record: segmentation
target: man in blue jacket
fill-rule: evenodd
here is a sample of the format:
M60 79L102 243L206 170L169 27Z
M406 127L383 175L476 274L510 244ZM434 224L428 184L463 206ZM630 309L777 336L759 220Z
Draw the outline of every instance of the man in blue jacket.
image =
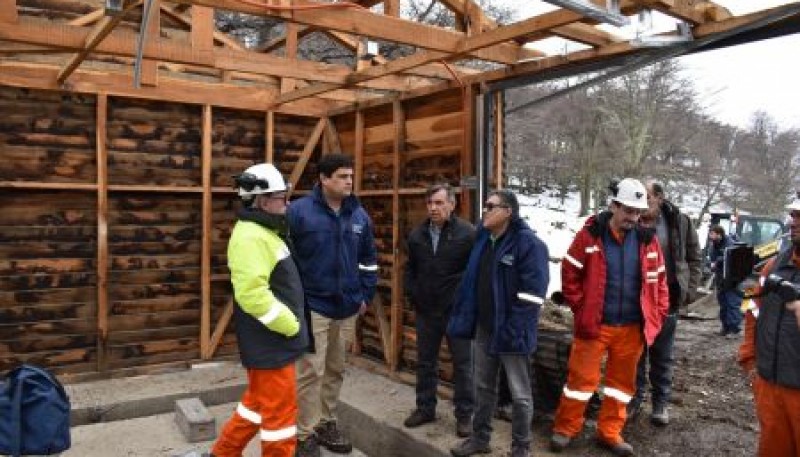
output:
M531 390L531 356L536 348L538 317L549 283L548 248L519 216L519 205L515 194L506 190L492 191L484 205L484 214L454 306L447 332L454 337L474 339L474 363L477 394L472 436L450 451L453 456L461 457L490 452L491 424L497 397L498 372L501 364L506 372L513 403L511 457L526 457L530 455L530 436L533 405Z
M724 254L726 249L733 246L733 241L730 236L726 235L724 228L716 224L709 229L709 239L711 243L710 259L712 271L715 271L715 282L717 289L717 298L720 308L720 314L721 328L718 335L731 338L735 338L741 333L741 324L743 317L740 307L741 303L741 298L734 289L725 285L723 281Z
M299 411L297 457L320 456L319 444L334 452L345 453L351 452L352 444L337 426L335 411L344 375L346 343L352 338L357 314L364 312L375 292L378 269L372 222L356 197L352 194L354 169L353 158L340 154L327 154L318 162L319 181L310 194L292 202L287 213L291 237L302 280L313 333L314 350L297 362Z

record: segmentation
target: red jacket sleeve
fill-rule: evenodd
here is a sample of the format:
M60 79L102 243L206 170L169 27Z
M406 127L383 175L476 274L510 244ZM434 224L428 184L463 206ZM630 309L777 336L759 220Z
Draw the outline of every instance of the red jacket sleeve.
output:
M584 302L584 297L583 282L585 274L586 249L588 233L582 229L578 233L570 246L561 263L562 289L566 303L574 312L582 307Z

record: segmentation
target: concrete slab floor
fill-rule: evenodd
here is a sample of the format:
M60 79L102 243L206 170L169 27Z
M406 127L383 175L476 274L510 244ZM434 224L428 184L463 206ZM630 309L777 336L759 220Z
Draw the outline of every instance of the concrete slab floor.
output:
M229 418L245 385L244 370L236 363L218 363L180 372L77 384L67 386L73 405L72 449L63 453L63 457L170 457L194 451L207 451L212 442L187 444L174 420L174 403L177 398L199 396L215 417L218 429ZM452 402L440 400L437 421L414 429L406 429L401 424L415 405L413 387L349 365L342 391L338 414L340 425L360 451L353 456L390 457L449 457L449 450L461 441L455 435L455 421L452 414ZM495 420L492 456L508 456L510 445L510 423ZM551 455L545 450L546 445L540 434L534 437L533 452L537 455ZM259 456L258 442L253 441L243 457Z

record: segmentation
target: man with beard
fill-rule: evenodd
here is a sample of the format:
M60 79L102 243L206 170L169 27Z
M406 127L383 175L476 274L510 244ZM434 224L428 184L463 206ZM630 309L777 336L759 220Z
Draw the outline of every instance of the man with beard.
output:
M626 178L610 187L613 195L610 210L591 217L577 234L562 262L562 285L564 299L574 313L574 337L568 364L568 376L556 415L550 445L552 451L560 453L583 428L585 407L600 383L602 359L608 353L603 392L604 396L599 413L597 435L598 443L620 456L633 455L633 447L620 436L626 420L626 408L635 392L636 368L645 343L651 346L659 332L669 307L666 268L659 243L653 232L638 226L639 216L648 208L645 188L638 180Z

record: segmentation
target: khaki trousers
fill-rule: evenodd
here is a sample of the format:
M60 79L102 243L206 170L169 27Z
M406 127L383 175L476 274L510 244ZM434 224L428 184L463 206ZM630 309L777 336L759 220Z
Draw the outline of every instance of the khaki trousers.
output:
M336 420L335 411L344 377L346 348L353 338L356 315L340 320L328 318L312 311L311 317L315 343L315 353L307 353L296 362L298 402L299 409L298 420L298 439L303 440L313 433L313 428L320 422Z

